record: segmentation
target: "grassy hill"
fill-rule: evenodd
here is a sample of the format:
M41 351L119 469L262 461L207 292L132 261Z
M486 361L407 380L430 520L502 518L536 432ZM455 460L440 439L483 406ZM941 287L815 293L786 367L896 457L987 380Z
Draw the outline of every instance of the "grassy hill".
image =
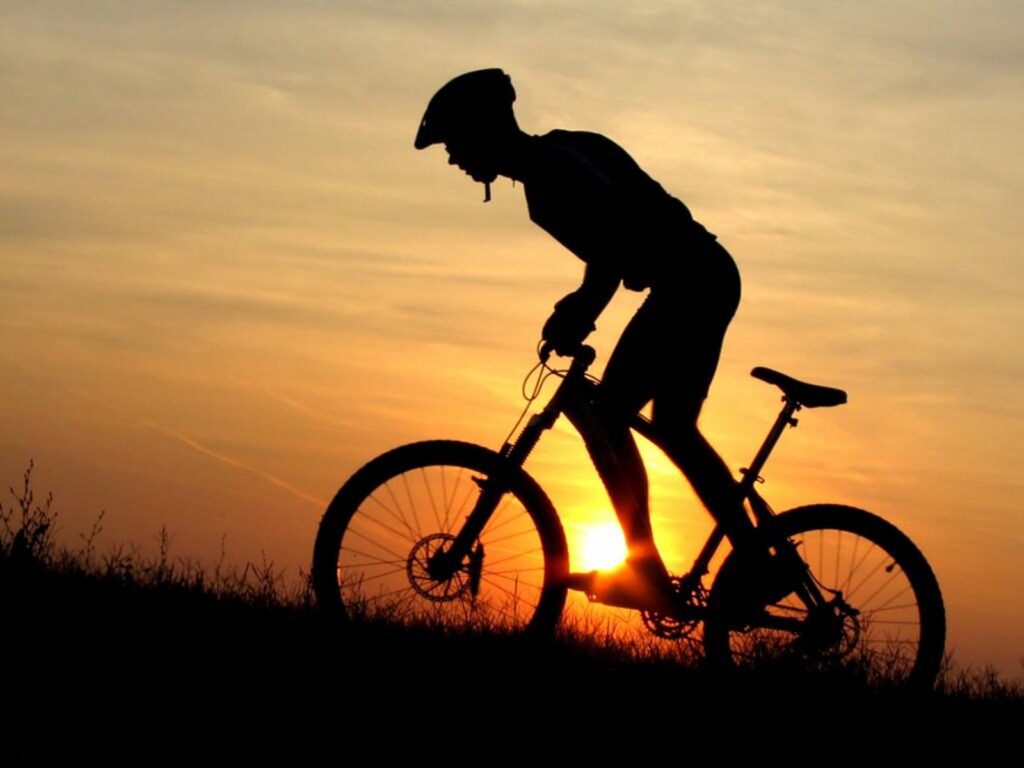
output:
M208 567L171 556L164 530L159 555L147 560L125 546L98 553L93 546L96 528L76 551L56 545L50 501L34 502L27 475L13 506L0 506L0 610L4 738L0 752L29 763L90 755L111 763L218 756L314 755L349 760L369 748L382 755L405 753L464 759L466 749L517 750L546 737L579 750L628 745L697 743L706 736L740 747L788 740L861 745L883 738L964 740L978 748L1011 738L1024 713L1024 691L988 672L947 670L932 695L910 697L884 687L868 688L849 676L812 674L781 662L725 674L704 668L699 662L612 642L582 626L568 627L558 637L542 640L483 634L459 634L367 624L341 625L319 616L306 589L286 589L273 563Z

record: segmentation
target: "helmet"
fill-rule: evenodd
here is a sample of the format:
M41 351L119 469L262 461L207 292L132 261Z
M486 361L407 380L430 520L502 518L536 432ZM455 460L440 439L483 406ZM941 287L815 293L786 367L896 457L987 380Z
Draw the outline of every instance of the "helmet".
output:
M491 68L466 73L458 76L447 83L432 97L420 124L414 143L415 149L422 149L434 144L445 142L452 132L474 125L485 126L510 112L516 97L510 77L499 68Z

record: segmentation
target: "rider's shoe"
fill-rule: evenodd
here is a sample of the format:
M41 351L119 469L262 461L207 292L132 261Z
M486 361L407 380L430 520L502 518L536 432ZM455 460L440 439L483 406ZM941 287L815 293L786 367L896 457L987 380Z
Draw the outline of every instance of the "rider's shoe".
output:
M596 571L569 574L567 588L580 590L586 593L591 601L612 606L670 614L676 610L677 600L668 573L660 559L648 557L631 557L611 571Z

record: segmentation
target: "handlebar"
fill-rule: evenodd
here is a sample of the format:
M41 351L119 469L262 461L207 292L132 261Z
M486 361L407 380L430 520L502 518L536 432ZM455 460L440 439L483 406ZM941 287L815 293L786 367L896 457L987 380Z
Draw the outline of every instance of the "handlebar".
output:
M552 354L559 354L561 356L574 358L574 366L581 366L585 371L593 363L596 358L596 350L589 345L581 344L575 349L563 355L557 352L549 342L543 342L539 351L539 355L541 362L546 364Z

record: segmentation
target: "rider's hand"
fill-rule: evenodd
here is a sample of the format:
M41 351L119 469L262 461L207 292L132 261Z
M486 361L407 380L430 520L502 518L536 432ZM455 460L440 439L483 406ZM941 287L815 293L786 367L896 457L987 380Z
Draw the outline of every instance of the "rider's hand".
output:
M571 293L555 304L555 310L546 322L542 331L542 338L560 355L564 356L572 353L595 328L593 319L583 306L577 294Z

